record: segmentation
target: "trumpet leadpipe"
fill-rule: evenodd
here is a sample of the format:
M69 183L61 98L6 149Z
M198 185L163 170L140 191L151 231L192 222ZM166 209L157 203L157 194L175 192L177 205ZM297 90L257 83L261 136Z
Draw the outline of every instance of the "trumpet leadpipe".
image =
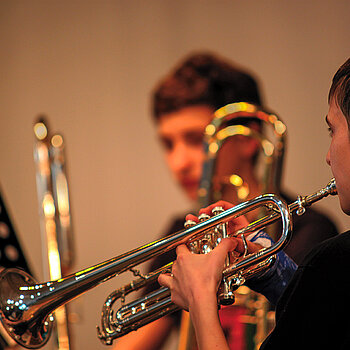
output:
M272 246L246 256L241 260L225 270L224 275L231 275L241 271L240 275L248 274L250 276L256 271L249 268L255 265L261 266L262 260L269 259L286 245L291 235L291 211L303 208L331 194L336 194L335 181L332 181L326 188L310 196L300 197L297 202L288 207L284 201L271 194L263 195L238 205L214 216L194 226L154 242L142 246L131 251L58 280L38 284L26 273L17 269L3 270L0 274L0 320L6 330L13 339L22 346L28 348L40 348L48 341L52 326L52 319L50 315L55 309L76 297L117 275L129 270L135 273L133 267L171 249L199 238L212 228L244 214L261 206L273 207L279 211L279 215L273 213L271 217L247 226L246 231L266 227L267 221L281 219L282 224L282 233L280 239ZM169 290L161 290L159 300L153 298L150 305L146 307L132 308L130 312L125 307L123 313L114 313L112 307L117 298L108 298L102 313L102 325L98 335L105 343L109 344L116 338L140 327L177 309L171 301ZM121 298L146 284L147 277L141 276L137 282L133 282L115 294ZM117 314L125 327L121 327L112 317ZM133 316L136 322L123 319L124 315ZM153 281L158 277L155 273L148 279ZM140 311L140 316L135 314Z

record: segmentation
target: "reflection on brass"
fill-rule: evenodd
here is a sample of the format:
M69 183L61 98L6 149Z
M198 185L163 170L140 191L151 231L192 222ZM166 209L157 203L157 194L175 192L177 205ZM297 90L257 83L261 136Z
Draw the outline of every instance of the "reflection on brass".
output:
M237 136L242 136L251 138L257 141L261 151L263 167L261 177L262 193L279 193L281 178L286 138L286 126L277 115L267 111L255 105L244 102L239 102L226 105L215 112L211 123L207 126L205 131L204 148L206 154L199 191L199 201L200 207L204 207L211 203L222 199L222 186L228 183L227 178L236 176L240 177L239 174L225 174L224 177L218 178L215 172L216 163L222 147L230 138ZM246 199L243 196L248 196L247 192L249 189L243 178L241 182L230 182L236 189L238 193L243 184L245 188L238 197L242 200ZM250 123L257 121L262 123L262 130L258 131L246 125L237 124L245 120Z
M199 199L200 207L205 207L213 202L223 199L225 193L234 193L236 198L226 198L230 201L242 202L249 199L250 193L249 184L238 174L217 174L216 167L220 152L225 143L238 136L251 138L256 141L259 146L259 152L255 158L255 162L260 164L260 171L259 182L261 186L261 193L280 193L280 188L287 127L276 114L267 111L255 105L244 102L239 102L226 105L216 111L210 124L206 127L204 140L205 158L199 192ZM244 287L244 293L241 286L236 292L237 297L234 305L245 309L246 314L242 316L246 319L250 319L250 323L254 323L255 334L244 340L246 350L258 349L271 329L267 320L269 309L269 304L265 297ZM270 227L269 232L274 239L276 239L274 228ZM258 213L251 213L258 217L266 214L263 209ZM227 298L231 298L231 289L226 285ZM259 123L259 127L251 126L255 121L255 126ZM230 163L230 158L223 160ZM180 340L183 335L180 331ZM259 166L255 164L255 170ZM246 298L240 298L244 294Z
M196 225L140 247L86 269L57 280L38 284L31 276L19 269L5 269L0 274L0 319L5 329L17 343L27 348L40 348L48 341L52 326L52 320L51 313L61 306L78 296L115 276L128 271L139 277L135 280L110 294L104 304L102 310L101 327L98 328L98 336L104 344L111 344L114 339L122 336L174 311L179 309L171 300L170 291L163 287L144 297L126 304L126 297L131 293L156 281L160 273L171 270L171 263L147 275L143 275L134 267L184 243L190 245L203 239L215 245L223 232L220 228L228 221L264 205L270 211L269 215L256 221L237 231L232 235L246 235L278 220L282 221L282 231L280 239L272 246L233 260L233 263L224 270L223 277L228 283L233 291L248 279L268 268L273 260L276 253L285 247L291 237L291 216L294 211L298 211L302 214L301 208L308 207L313 203L327 196L336 194L335 180L332 180L325 188L309 196L301 197L289 206L275 195L262 195L211 217ZM121 301L122 305L117 311L112 308L117 301Z
M34 150L34 157L36 168L37 191L39 206L40 224L43 243L45 241L49 272L47 277L51 280L57 280L69 273L72 269L74 256L70 212L68 186L65 165L64 142L62 136L58 134L52 135L45 120L42 118L34 124L34 133L35 137ZM68 350L72 348L71 341L69 337L70 327L66 306L62 306L55 311L57 338L57 345L55 344L58 350Z

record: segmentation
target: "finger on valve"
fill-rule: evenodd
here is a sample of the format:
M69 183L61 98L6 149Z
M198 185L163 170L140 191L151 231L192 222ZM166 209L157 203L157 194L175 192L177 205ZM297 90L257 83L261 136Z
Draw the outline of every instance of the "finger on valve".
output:
M215 211L217 211L217 208L221 208L225 210L232 208L234 205L228 202L224 201L219 201L199 210L198 216L191 214L186 215L186 223L191 223L191 225L195 224L199 222L203 219L203 215L211 216L215 215ZM229 220L228 225L228 235L231 235L240 229L246 227L248 223L247 219L243 216L239 216L239 217ZM199 216L202 216L200 221Z

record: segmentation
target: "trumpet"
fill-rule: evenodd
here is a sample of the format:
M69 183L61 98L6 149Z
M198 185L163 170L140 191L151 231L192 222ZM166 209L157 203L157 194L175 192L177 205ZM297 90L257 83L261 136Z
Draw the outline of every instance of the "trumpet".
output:
M203 164L200 186L198 193L200 206L205 207L211 203L226 198L240 203L250 198L250 187L254 182L247 182L240 175L240 169L227 167L224 171L220 165L220 158L225 157L225 145L238 137L244 137L256 143L257 147L255 155L251 159L257 181L261 187L260 193L273 193L279 196L287 134L287 127L278 115L256 105L244 102L237 102L226 105L215 111L212 121L206 126L204 140L205 160ZM239 288L235 293L237 300L235 301L236 311L232 308L231 316L238 312L238 308L244 310L242 317L232 324L232 329L227 330L229 334L235 326L244 329L239 339L248 350L257 349L268 334L272 326L273 312L269 311L269 303L265 297L246 288ZM195 348L195 337L193 327L189 319L188 313L183 313L178 350ZM278 230L275 225L270 225L266 232L276 241ZM264 210L260 210L251 217L261 217L266 214ZM186 347L182 344L186 342Z
M234 233L234 235L244 235L263 228L277 220L282 221L282 233L280 239L272 246L244 256L225 268L223 275L226 285L219 289L222 291L219 302L229 299L235 288L262 270L269 267L276 253L287 244L291 236L292 221L291 216L295 210L298 215L302 215L306 207L323 198L337 193L335 182L333 179L326 187L308 196L299 196L297 200L288 206L284 201L272 194L265 194L231 208L193 226L156 241L142 246L116 257L57 280L37 284L30 275L20 269L7 269L0 272L0 316L2 325L12 338L21 346L31 349L39 348L46 344L50 336L53 321L52 312L57 308L109 279L129 270L140 278L114 292L107 298L102 311L102 324L98 331L98 336L104 344L112 344L113 340L176 310L177 306L171 302L170 290L163 287L147 296L123 306L115 313L112 308L115 301L120 298L123 303L126 295L157 279L159 274L170 269L172 263L144 277L133 267L181 244L186 244L192 249L205 253L208 246L213 249L220 241L225 231L225 225L230 220L262 206L267 208L270 214L250 224Z

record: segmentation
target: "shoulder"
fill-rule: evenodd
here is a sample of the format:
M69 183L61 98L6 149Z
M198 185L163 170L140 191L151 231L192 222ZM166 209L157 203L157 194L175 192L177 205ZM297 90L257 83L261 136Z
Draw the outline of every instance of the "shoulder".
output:
M279 303L278 314L284 314L288 308L288 314L294 314L296 304L301 308L307 303L310 306L323 303L322 299L326 300L330 292L328 287L331 286L331 293L338 296L334 303L341 303L343 298L344 293L347 294L349 289L344 286L349 284L350 279L349 268L350 244L350 231L324 241L315 246L306 256L302 261L282 296ZM328 308L330 303L326 303L322 305Z
M303 215L299 216L296 214L292 215L295 220L295 225L302 225L311 224L318 227L323 228L326 230L338 233L338 230L335 223L330 219L328 215L313 208L307 208L305 213Z
M338 270L344 266L339 266L340 263L345 262L345 267L348 266L350 251L350 231L348 231L331 238L324 241L320 243L309 253L301 264L301 266L314 266L322 268L326 266L328 267L338 265Z
M335 224L328 216L321 212L312 208L307 208L305 213L299 217L295 212L293 215L293 232L291 241L285 250L288 255L292 257L294 261L300 264L301 262L311 249L321 242L330 238L337 236L339 232ZM293 201L289 196L282 195L285 200L289 203Z

